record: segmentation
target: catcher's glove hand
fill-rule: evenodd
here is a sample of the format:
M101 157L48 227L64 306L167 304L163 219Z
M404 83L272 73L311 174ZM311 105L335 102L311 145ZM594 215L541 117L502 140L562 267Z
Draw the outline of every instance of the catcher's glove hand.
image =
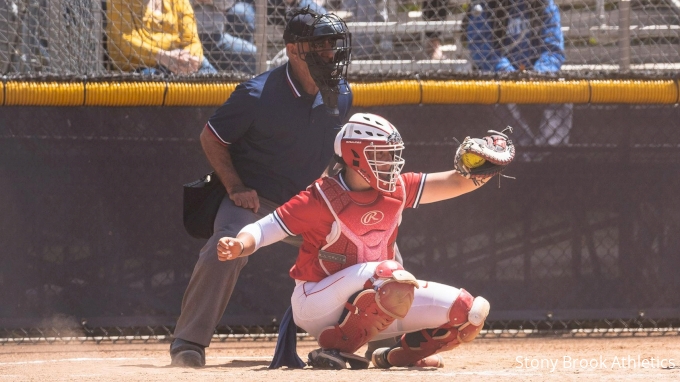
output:
M472 179L476 184L481 185L494 176L501 174L514 158L515 154L515 149L513 143L504 132L508 130L512 133L512 129L509 125L503 132L499 132L492 130L487 131L492 135L481 138L474 138L466 137L457 150L455 157L454 169L458 171L462 176L468 179ZM484 163L475 167L468 167L465 162L471 163L462 157L468 153L474 154L483 159L475 158Z

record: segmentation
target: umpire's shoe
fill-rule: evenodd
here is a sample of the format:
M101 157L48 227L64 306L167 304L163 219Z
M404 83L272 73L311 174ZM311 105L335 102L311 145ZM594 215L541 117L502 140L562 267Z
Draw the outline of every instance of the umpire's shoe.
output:
M171 343L170 351L171 359L171 365L179 367L201 367L205 366L205 347L201 345L188 341L177 338Z

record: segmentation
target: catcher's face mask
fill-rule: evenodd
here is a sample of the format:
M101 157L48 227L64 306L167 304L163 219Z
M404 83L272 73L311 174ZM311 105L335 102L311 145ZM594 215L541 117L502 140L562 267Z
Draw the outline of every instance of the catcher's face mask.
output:
M351 52L351 35L344 21L334 14L319 15L310 9L306 8L298 11L291 19L284 32L284 40L288 43L295 43L301 56L307 64L310 74L315 83L320 90L324 103L334 114L338 114L337 105L338 96L342 92L347 94L349 90L340 90L340 82L346 78Z
M346 165L356 171L369 183L372 188L385 192L394 192L396 188L396 183L405 162L401 154L404 148L404 144L396 128L383 118L373 114L357 113L351 117L348 123L344 125L336 137L335 146L335 153L342 158Z

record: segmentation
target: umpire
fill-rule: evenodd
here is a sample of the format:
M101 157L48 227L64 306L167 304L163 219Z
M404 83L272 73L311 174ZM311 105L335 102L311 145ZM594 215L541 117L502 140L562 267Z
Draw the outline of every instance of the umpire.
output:
M200 367L205 365L205 347L209 346L215 328L224 313L240 272L247 262L247 256L228 262L219 262L216 251L218 238L236 235L242 227L259 219L304 189L321 175L332 156L334 138L346 120L352 104L352 95L345 78L350 58L350 35L343 20L332 14L318 14L308 9L297 9L291 16L284 32L288 63L238 85L227 101L211 116L200 136L201 145L209 162L226 188L227 194L220 205L214 225L214 233L201 250L184 297L170 350L173 366ZM291 259L298 250L284 243L272 247L275 253L291 253Z

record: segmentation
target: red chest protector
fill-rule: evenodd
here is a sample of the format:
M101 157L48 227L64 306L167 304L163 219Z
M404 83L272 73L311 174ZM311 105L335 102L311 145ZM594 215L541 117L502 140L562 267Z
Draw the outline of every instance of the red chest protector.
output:
M327 178L321 183L314 183L335 219L332 230L327 239L327 244L320 249L319 260L321 266L328 275L335 273L354 264L394 259L394 244L396 240L397 232L405 202L405 192L401 178L399 178L396 191L390 195L380 193L374 201L367 204L360 204L352 200L346 189L334 178Z

